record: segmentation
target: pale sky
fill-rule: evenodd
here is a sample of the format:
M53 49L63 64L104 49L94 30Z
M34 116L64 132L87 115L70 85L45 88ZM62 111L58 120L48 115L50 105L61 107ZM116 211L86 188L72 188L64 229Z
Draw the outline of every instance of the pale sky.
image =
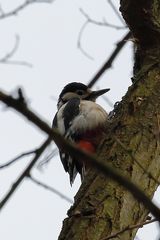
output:
M13 48L15 41L15 36L19 35L20 39L19 48L11 60L20 61L25 61L33 65L32 68L17 65L5 64L0 64L1 79L0 80L0 88L11 94L16 95L16 88L22 87L27 98L29 106L44 119L50 124L56 111L56 100L63 87L68 83L74 81L82 82L87 84L109 56L115 47L117 42L126 34L127 30L121 30L89 24L86 28L81 39L81 43L86 52L95 59L93 60L88 59L77 47L78 38L80 30L86 19L79 10L81 8L92 18L98 21L103 21L104 16L107 22L120 26L122 26L122 24L106 1L86 0L58 0L50 4L32 4L15 16L6 19L0 20L0 34L1 38L0 59ZM62 222L65 217L70 204L56 195L39 187L28 180L25 180L18 189L13 196L0 213L0 235L2 239L8 240L12 239L17 240L39 239L40 240L56 240L60 232ZM0 104L0 117L1 121L0 128L1 136L0 140L1 152L0 164L4 163L23 152L33 150L42 143L46 136L23 118L12 110L7 108ZM114 63L111 69L100 78L100 79L93 89L106 87L111 89L106 96L114 103L121 100L131 83L130 79L132 75L132 53L131 42L128 42ZM80 180L78 177L73 187L70 186L68 176L65 172L58 156L58 154L48 165L44 166L41 171L36 168L32 171L33 176L53 187L72 199L76 193L80 185ZM1 183L0 192L0 199L2 197L32 158L30 156L22 159L11 167L1 171L0 178ZM139 231L138 237L145 240L156 239L157 234L156 227L152 224ZM24 1L18 1L2 0L0 3L4 11L9 11ZM112 108L106 104L105 100L102 97L98 102L109 112ZM157 193L156 199L158 203L160 199ZM52 148L56 147L52 143Z

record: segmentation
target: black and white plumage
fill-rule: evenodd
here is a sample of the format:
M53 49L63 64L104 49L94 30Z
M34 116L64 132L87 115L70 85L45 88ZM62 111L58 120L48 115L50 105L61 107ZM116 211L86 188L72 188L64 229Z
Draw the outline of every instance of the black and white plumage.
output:
M60 95L57 106L58 110L54 118L53 123L53 128L57 128L61 135L67 139L77 144L81 143L81 147L83 142L89 144L95 148L96 148L96 141L99 141L98 137L103 130L107 119L107 114L105 110L99 105L95 101L97 97L109 91L109 89L105 89L96 91L92 91L85 85L81 83L74 82L65 86ZM59 149L60 155L61 160L64 167L65 171L69 173L70 179L70 183L73 183L77 173L79 172L83 181L85 169L85 165L83 161L78 161L74 159L67 153L63 152L63 149Z

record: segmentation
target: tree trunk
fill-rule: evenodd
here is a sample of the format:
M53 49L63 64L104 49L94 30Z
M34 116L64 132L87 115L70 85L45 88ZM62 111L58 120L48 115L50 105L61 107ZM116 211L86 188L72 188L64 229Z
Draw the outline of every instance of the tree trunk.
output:
M151 177L151 175L158 180L160 179L160 105L160 0L121 0L121 11L132 32L137 46L137 50L134 70L135 74L132 85L125 96L115 109L114 115L107 124L106 129L106 135L100 145L97 153L101 160L109 163L121 172L142 189L150 199L152 198L158 184ZM149 211L119 184L106 177L92 169L88 173L75 198L75 202L73 206L68 212L68 217L64 221L62 230L58 240L103 240L127 226L139 223L146 220ZM137 229L125 231L112 239L130 240L134 238ZM143 167L143 168L137 164L137 160ZM124 80L118 79L119 82Z

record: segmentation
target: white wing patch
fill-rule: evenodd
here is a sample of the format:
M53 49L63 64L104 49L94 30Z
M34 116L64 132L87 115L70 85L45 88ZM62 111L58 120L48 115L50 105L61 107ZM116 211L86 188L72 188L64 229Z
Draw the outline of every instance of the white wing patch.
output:
M65 128L63 115L63 111L67 103L63 105L59 110L57 114L57 127L61 135L64 135L65 133Z

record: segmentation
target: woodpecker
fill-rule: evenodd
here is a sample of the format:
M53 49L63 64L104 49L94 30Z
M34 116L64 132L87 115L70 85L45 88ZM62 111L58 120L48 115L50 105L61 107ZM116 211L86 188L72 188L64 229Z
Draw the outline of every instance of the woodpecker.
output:
M110 90L109 88L96 91L93 91L85 85L77 82L73 82L66 85L63 89L59 96L57 107L58 110L53 120L53 128L56 128L62 136L76 144L79 148L83 150L91 153L95 153L99 142L104 132L105 124L106 123L108 114L106 112L102 107L95 102L97 98ZM64 150L59 148L60 158L64 167L65 171L69 173L70 181L71 185L72 185L78 172L81 176L81 180L83 181L86 171L87 167L84 160L82 161L76 160L76 157L72 158L69 154L63 151Z

